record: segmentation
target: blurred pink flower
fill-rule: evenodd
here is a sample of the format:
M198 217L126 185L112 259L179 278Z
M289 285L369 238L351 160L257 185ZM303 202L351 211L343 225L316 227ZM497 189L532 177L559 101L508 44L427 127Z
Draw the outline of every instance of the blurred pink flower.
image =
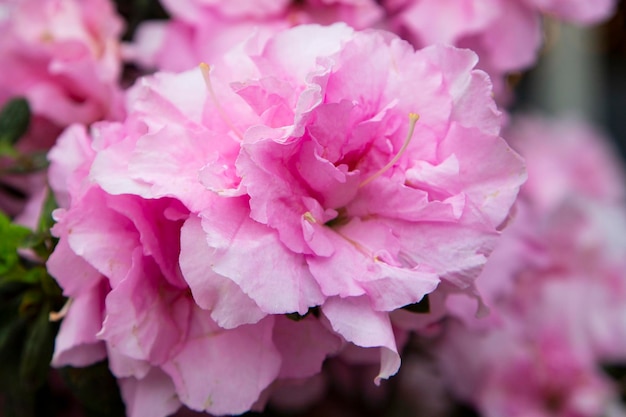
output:
M77 122L88 124L101 119L117 119L122 117L122 93L118 85L122 66L120 44L123 25L121 18L116 15L113 4L107 0L14 0L2 2L0 13L0 66L2 73L0 80L0 108L9 100L16 97L23 97L28 100L32 114L29 130L18 142L17 149L24 154L36 151L46 151L52 146L64 127ZM45 194L45 177L40 173L31 175L0 175L0 210L11 216L21 215L20 222L33 227L39 216L41 199ZM0 171L5 169L13 162L3 157L0 161Z
M452 387L457 398L474 405L481 416L490 417L508 416L513 417L592 417L603 415L619 401L608 379L597 366L592 355L581 346L575 336L562 328L552 328L524 326L523 322L512 323L484 334L472 331L457 323L450 323L445 337L434 349L446 379ZM555 305L541 303L541 307L555 307Z
M335 22L344 22L356 29L376 28L390 30L412 43L417 49L434 44L443 43L474 50L480 57L479 68L485 70L491 77L498 100L506 101L511 92L505 78L510 74L528 69L536 62L544 37L542 26L543 16L548 15L556 19L583 25L594 24L608 18L615 10L617 0L469 0L460 5L456 0L322 0L261 2L245 1L235 3L193 0L178 1L170 0L164 2L173 19L167 22L146 22L140 28L132 45L127 48L128 57L146 67L176 71L186 70L203 61L213 60L255 33L267 37L290 26L306 23L329 24Z
M520 159L499 136L500 116L491 97L488 76L473 69L477 58L473 53L448 47L434 47L415 52L409 44L386 32L356 32L344 25L323 26L305 25L279 33L267 41L253 39L215 64L179 74L160 73L141 79L128 93L124 123L96 123L88 136L83 127L71 127L51 153L50 181L63 208L55 213L60 241L48 267L74 302L66 320L84 323L84 333L62 327L58 344L67 350L100 344L106 348L113 372L126 381L121 386L130 409L141 410L154 391L173 393L189 408L220 414L245 412L275 378L304 378L318 373L323 360L347 342L373 351L381 365L376 380L394 375L400 365L396 333L388 313L419 301L443 282L459 291L474 292L473 283L495 243L526 173ZM85 314L79 300L86 296L104 299L101 310ZM57 349L56 363L62 365L64 350ZM71 275L63 265L76 264Z
M88 123L115 115L120 115L116 100L119 96L118 83L121 69L120 42L123 21L116 15L112 4L106 0L19 0L6 4L4 21L0 17L0 64L3 74L0 80L0 104L13 96L23 96L27 98L34 114L44 118L61 128L75 122Z
M344 22L358 29L373 28L383 17L383 8L374 0L308 0L301 2L289 0L268 0L262 1L246 0L234 2L193 0L166 0L162 3L172 18L166 22L153 21L143 23L136 34L133 44L126 49L128 57L145 67L171 71L183 71L193 68L203 61L213 61L232 48L253 36L267 38L280 31L296 25L310 23L331 24L337 22Z
M505 79L509 73L525 70L535 63L543 40L542 23L542 14L548 14L557 19L580 24L594 24L609 17L614 11L617 1L610 0L469 0L460 5L455 0L384 0L387 16L387 24L390 30L400 34L418 48L441 42L472 49L480 56L479 67L489 73L493 81L498 97L507 94Z
M507 141L527 159L529 167L529 177L522 189L522 194L530 203L535 211L547 213L572 196L586 198L602 204L618 204L626 201L626 191L624 184L626 176L616 149L612 147L609 139L590 125L574 118L566 118L558 120L552 120L535 116L517 116L506 132Z
M474 320L467 314L475 308L475 302L462 295L448 297L446 306L468 326L453 325L435 350L440 353L439 362L446 371L446 377L459 396L474 403L487 416L603 416L609 405L616 406L615 389L600 369L601 364L626 361L626 224L623 172L604 137L583 123L571 120L557 121L525 117L515 120L507 137L526 159L529 179L520 192L515 217L475 283L493 315L485 320ZM471 357L475 365L461 365Z

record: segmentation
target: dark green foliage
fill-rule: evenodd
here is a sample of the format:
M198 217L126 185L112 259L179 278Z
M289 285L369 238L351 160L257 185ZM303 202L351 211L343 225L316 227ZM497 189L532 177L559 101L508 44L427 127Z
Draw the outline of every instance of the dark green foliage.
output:
M125 414L125 408L120 395L116 380L112 375L109 370L107 361L103 361L87 367L81 368L65 367L60 370L61 375L69 388L83 406L87 417L123 417Z
M21 97L15 97L7 102L0 111L0 157L11 161L11 163L4 161L0 170L0 175L11 174L26 174L44 170L48 165L46 151L35 151L27 153L21 153L15 146L18 141L25 135L29 128L31 116L30 108L27 100ZM8 185L0 183L0 190ZM7 191L12 192L9 185Z
M52 212L57 207L52 192L47 193L35 231L13 223L8 217L0 213L0 365L0 398L3 403L0 415L10 417L40 417L63 416L67 407L78 400L83 406L86 417L123 417L125 412L115 378L111 374L105 362L84 368L65 368L59 372L76 398L67 400L65 405L58 392L60 381L50 382L52 375L50 364L54 349L54 341L59 328L59 322L50 322L50 313L60 311L66 301L59 286L46 270L45 262L53 251L57 240L49 233L53 223Z
M12 147L26 132L30 124L30 118L31 114L29 105L26 99L18 97L7 102L0 112L0 146L5 147Z
M45 381L48 374L48 369L50 361L52 357L54 346L54 339L58 330L58 323L51 323L49 319L50 307L47 301L44 301L28 329L25 338L20 362L19 379L24 387L31 390L35 390L41 386Z
M54 199L48 196L39 225L38 231L32 231L22 226L12 223L8 217L0 212L0 364L0 389L4 402L4 408L1 415L25 417L38 415L36 404L48 378L54 346L54 340L60 324L49 321L50 313L61 308L65 302L61 290L45 268L45 261L53 250L54 243L49 230L52 223L48 218L54 206Z

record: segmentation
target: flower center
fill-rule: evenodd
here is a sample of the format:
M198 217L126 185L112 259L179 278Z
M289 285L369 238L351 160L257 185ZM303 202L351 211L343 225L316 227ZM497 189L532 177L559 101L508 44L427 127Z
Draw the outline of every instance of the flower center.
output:
M388 170L399 160L402 155L406 150L413 136L414 131L416 123L419 119L419 115L415 113L409 113L409 129L406 137L404 142L402 146L396 155L383 167L375 173L363 181L359 184L359 188L363 187L373 181L379 177Z

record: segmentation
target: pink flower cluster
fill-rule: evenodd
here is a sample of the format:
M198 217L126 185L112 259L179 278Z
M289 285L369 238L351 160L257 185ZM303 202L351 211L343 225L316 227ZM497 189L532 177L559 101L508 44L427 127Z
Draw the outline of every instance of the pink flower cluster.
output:
M200 62L213 60L247 39L253 34L257 37L268 38L273 34L293 26L310 23L329 24L337 22L344 22L356 29L372 28L380 22L384 15L384 10L373 0L308 0L301 2L295 2L291 0L270 0L260 1L246 0L234 2L186 0L182 1L164 0L163 5L173 18L166 22L147 22L141 25L132 46L127 51L128 57L144 66L170 71L183 71L195 67Z
M121 70L120 40L123 24L115 13L113 5L106 0L20 0L4 4L4 16L0 18L0 65L2 72L0 79L0 104L15 96L23 96L27 98L34 114L61 128L77 122L90 123L120 113L113 105L120 93L118 84Z
M535 63L543 41L542 24L542 15L548 15L558 19L583 25L593 24L609 17L615 9L616 1L612 0L587 1L583 0L471 0L463 2L462 6L453 0L387 0L388 25L390 29L406 38L417 47L442 42L474 50L480 57L480 68L488 72L493 80L496 92L500 94L506 93L505 78L510 73L527 69Z
M580 122L569 121L551 122L534 118L521 118L515 122L507 136L515 148L527 158L529 180L523 187L518 201L516 218L506 231L476 284L493 314L485 321L468 320L467 308L474 308L459 296L448 298L450 307L464 323L451 325L436 350L447 380L458 396L476 405L483 416L575 416L623 415L626 411L619 407L615 389L600 368L601 364L622 363L626 358L626 227L624 177L603 137Z
M52 146L63 129L73 123L89 123L106 118L120 118L122 94L120 85L121 65L120 39L123 26L121 19L115 14L114 6L107 0L19 0L0 2L0 107L15 97L27 98L32 113L31 124L25 136L19 140L17 147L20 152L45 151ZM31 225L35 223L45 192L45 175L41 173L30 175L1 175L2 185L14 190L13 194L22 194L27 198L31 198L30 204L24 208L24 198L0 191L0 210L10 215L21 215L21 222ZM0 158L0 169L6 168L8 162Z
M129 417L172 415L182 408L224 416L262 408L269 400L288 407L311 399L324 389L323 365L347 392L358 384L349 365L363 364L377 384L399 372L403 349L408 346L409 373L428 387L416 398L424 409L445 410L451 395L476 407L484 417L586 417L626 415L600 364L626 361L626 225L624 175L597 133L577 122L554 124L534 118L519 119L500 137L503 117L495 102L506 98L505 77L533 65L543 40L542 19L547 16L577 24L593 24L610 16L616 0L162 0L171 20L142 23L132 44L120 45L124 25L110 0L0 0L0 104L16 96L26 97L34 114L31 129L17 144L19 154L49 148L50 169L35 176L3 176L0 186L38 196L23 210L24 199L0 199L0 210L33 225L39 217L45 174L59 204L52 233L60 239L46 266L69 299L55 346L53 366L84 366L105 359L117 378ZM124 93L120 82L122 56L147 68L168 71L141 78ZM387 395L368 380L372 404ZM0 164L14 163L10 151Z
M189 0L178 2L171 0L163 3L174 19L165 23L150 22L143 25L129 54L132 58L148 67L178 71L190 69L199 62L213 59L247 38L256 31L266 36L294 25L310 22L325 24L342 21L357 29L382 28L395 32L419 49L439 42L474 50L480 56L480 68L489 73L493 80L498 95L506 94L505 78L510 73L527 69L535 63L543 40L542 16L547 15L578 24L593 24L609 17L614 12L616 0L469 0L460 5L454 0L347 0L338 1L308 0L304 2L281 1L263 2L243 1L233 5L227 2Z
M302 25L267 38L260 33L215 62L180 74L159 73L139 80L127 95L125 121L94 123L89 133L79 125L68 129L51 152L50 180L62 208L56 211L54 233L61 239L47 266L73 301L57 339L54 365L84 365L108 356L111 369L119 379L129 415L165 416L183 404L192 409L222 414L248 411L276 380L306 378L318 373L325 358L350 345L375 351L381 366L376 381L396 373L401 363L397 341L402 335L392 313L420 301L440 286L474 294L474 281L495 244L526 174L522 161L499 136L500 119L486 74L474 69L478 58L472 52L439 45L415 51L409 44L386 32L357 32L344 24L328 26ZM423 318L413 313L418 328Z

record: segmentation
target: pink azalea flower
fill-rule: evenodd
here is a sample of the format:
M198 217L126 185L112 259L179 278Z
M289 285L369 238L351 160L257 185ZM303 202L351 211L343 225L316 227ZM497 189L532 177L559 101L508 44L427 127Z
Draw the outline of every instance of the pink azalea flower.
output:
M519 275L542 277L540 270L558 270L571 277L580 275L582 270L594 277L604 277L600 284L610 289L613 274L608 270L626 267L621 261L626 247L626 242L621 236L626 222L621 213L626 196L624 186L624 171L607 139L587 124L574 119L552 120L526 116L516 118L506 134L509 143L525 157L528 165L528 180L522 187L512 223L505 233L477 282L479 290L487 304L497 305L496 300L502 297L512 297L517 290L515 286ZM467 308L475 308L475 302L459 296L448 306L462 311L461 316L466 317ZM533 282L542 282L544 278L535 278Z
M523 188L523 194L537 211L548 212L573 195L584 197L600 203L610 204L621 203L626 199L626 190L624 186L625 172L617 155L617 150L612 147L608 138L588 124L572 118L555 121L539 117L517 116L508 130L506 136L509 143L529 161L529 177Z
M264 389L277 378L304 378L319 372L324 357L340 348L340 339L326 329L313 316L296 323L284 317L268 317L254 324L230 329L222 329L210 318L210 311L200 309L191 296L178 266L181 227L189 212L177 201L169 199L150 200L131 195L109 195L89 179L89 170L97 150L123 138L108 130L106 141L91 140L81 126L74 126L66 131L50 154L52 184L63 207L55 212L57 222L54 231L61 239L47 266L72 301L57 338L53 366L84 366L107 357L112 371L118 378L129 416L153 415L164 416L171 414L183 403L194 410L208 410L216 414L240 413L250 409ZM104 133L107 126L102 124L102 130L95 127L93 132Z
M172 17L169 22L146 22L141 25L132 44L127 49L127 56L145 67L171 71L183 71L194 67L203 61L212 61L252 35L267 38L273 34L293 26L310 23L331 24L337 22L345 22L355 28L362 29L374 27L382 19L384 10L375 0L307 0L301 3L289 0L272 0L258 1L248 0L233 2L194 0L164 0L163 5Z
M517 417L549 417L556 416L563 417L578 416L591 417L605 414L612 407L619 407L615 391L608 379L595 364L593 356L579 346L575 336L560 328L539 328L518 323L507 323L508 326L483 334L473 332L457 323L451 323L445 338L434 348L445 377L459 398L474 405L481 415L488 417L506 416ZM550 304L540 304L546 308Z
M506 93L505 77L510 73L527 69L535 63L543 38L541 22L543 14L548 14L557 19L582 24L592 24L608 18L614 11L617 2L613 0L592 1L588 0L472 0L464 2L461 7L455 0L387 0L383 2L387 12L389 28L409 40L417 47L442 42L469 48L477 52L480 57L480 67L489 73L494 82L496 92L499 96Z
M119 45L122 23L109 2L104 0L47 0L43 1L21 0L10 3L8 16L0 25L0 64L3 70L3 76L0 80L0 102L14 96L26 96L34 114L44 117L59 126L64 127L76 122L88 123L116 114L119 110L114 105L118 92L117 84L121 68Z
M440 363L458 395L478 406L484 415L581 416L605 415L609 404L615 405L615 389L598 369L602 363L626 360L626 235L626 216L624 212L623 172L602 135L580 122L521 118L514 122L508 136L513 144L527 159L529 179L520 192L516 214L475 284L493 313L487 320L473 320L469 314L476 302L460 295L447 298L447 305L468 327L452 326L436 351L441 352ZM462 365L471 356L474 365Z
M63 128L75 122L88 123L107 118L112 119L121 117L121 93L118 84L121 71L120 41L122 30L122 21L116 14L112 3L107 0L16 0L2 2L0 14L0 65L2 72L0 79L0 106L15 97L24 97L28 100L32 114L30 128L24 137L20 139L17 146L20 152L45 151L51 147ZM0 189L0 210L11 215L18 215L24 210L22 222L32 226L39 216L38 197L44 193L43 175L22 175L16 176L2 175L2 184L7 184L22 195L18 198ZM8 161L1 160L0 169L6 168ZM24 200L32 198L25 209Z
M213 60L255 32L267 37L290 26L312 22L326 24L342 21L357 29L382 28L395 32L419 49L439 42L474 50L480 57L479 67L490 74L498 98L505 101L511 93L505 78L510 74L527 69L535 63L543 40L542 21L543 15L578 24L595 24L609 17L615 10L616 0L467 0L461 6L455 0L386 0L376 2L372 0L310 0L303 2L278 1L274 2L239 2L235 5L221 2L190 0L178 2L171 0L164 3L173 18L170 22L149 22L142 25L132 46L128 48L128 57L146 67L177 71L189 69L202 61Z
M60 243L48 266L75 303L97 290L101 279L112 289L104 295L104 310L90 314L94 324L103 317L101 330L85 323L86 335L61 329L59 345L71 348L94 342L104 343L113 372L121 379L126 402L139 411L151 390L174 393L189 408L220 414L245 412L274 379L310 377L319 371L322 361L347 343L371 350L381 367L375 381L393 375L399 368L398 340L403 336L392 324L391 312L419 301L441 284L473 293L473 283L495 243L526 174L521 160L498 135L501 118L492 99L487 75L473 69L477 59L473 53L448 47L434 47L415 52L409 44L385 32L356 32L343 24L327 27L303 25L267 39L253 39L226 55L222 61L180 74L159 73L141 80L128 92L125 122L96 124L89 135L79 127L70 128L52 153L51 181L63 208L55 213ZM83 266L85 279L60 267L68 262ZM67 319L81 311L71 306ZM178 402L162 405L169 411Z

